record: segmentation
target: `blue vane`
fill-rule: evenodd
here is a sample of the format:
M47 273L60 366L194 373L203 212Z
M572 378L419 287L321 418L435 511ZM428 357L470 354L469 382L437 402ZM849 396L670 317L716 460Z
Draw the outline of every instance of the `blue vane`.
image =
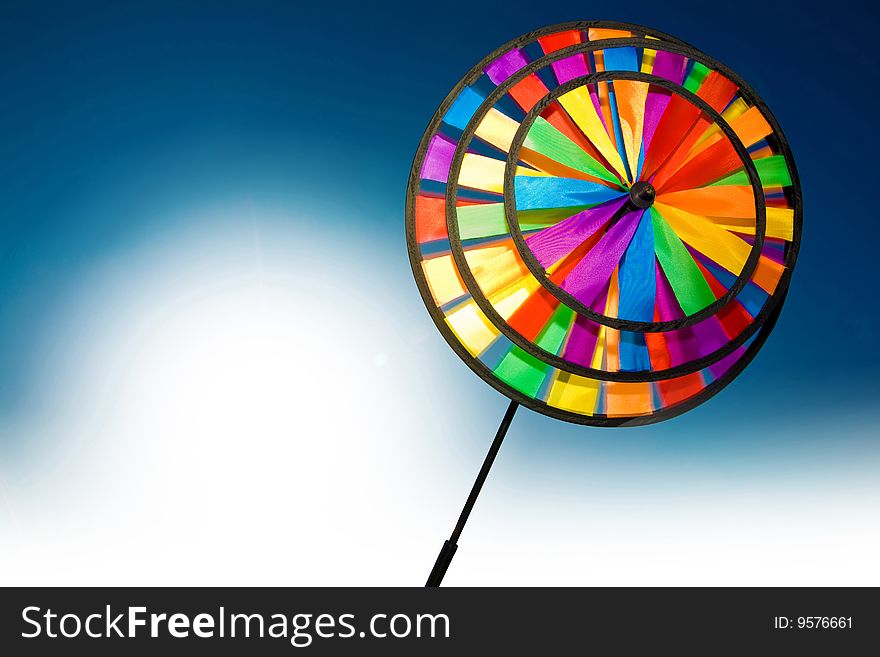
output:
M444 122L457 128L464 131L471 118L485 99L469 87L465 87L455 100L443 118Z
M645 322L653 321L656 290L655 263L653 229L649 213L643 213L635 233L620 263L618 276L619 284L619 303L618 318L627 320ZM620 371L642 371L651 369L649 355L644 334L626 331L620 331Z
M517 210L541 209L588 205L595 205L621 196L621 192L599 183L578 179L536 176L515 176L514 183Z

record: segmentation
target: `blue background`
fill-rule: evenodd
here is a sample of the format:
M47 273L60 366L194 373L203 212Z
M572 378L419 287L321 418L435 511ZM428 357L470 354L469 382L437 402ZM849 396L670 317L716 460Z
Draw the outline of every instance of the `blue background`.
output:
M849 418L871 418L876 403L878 352L876 161L875 4L846 2L811 6L803 2L632 2L609 5L578 2L310 3L279 2L5 3L0 30L0 418L39 403L41 390L29 373L47 364L58 310L94 260L175 233L184 214L170 209L248 201L255 206L283 203L333 222L332 230L365 245L397 312L421 326L431 325L410 276L403 234L404 191L413 153L435 108L464 72L495 47L533 28L568 20L602 18L640 23L680 37L735 69L763 97L785 130L798 163L805 199L803 246L786 306L776 330L753 364L722 394L682 418L656 426L616 432L571 426L529 413L516 421L526 446L513 458L525 468L544 458L563 468L580 468L568 455L586 449L650 467L694 457L721 470L743 459L757 467L775 454L788 462L809 445L851 445L853 464L877 441L835 432ZM474 442L474 459L506 404L449 353L435 385L466 390L474 432L453 439ZM7 456L15 450L15 435L0 437ZM313 244L332 263L334 244ZM446 350L438 333L429 345ZM784 427L788 439L774 441Z

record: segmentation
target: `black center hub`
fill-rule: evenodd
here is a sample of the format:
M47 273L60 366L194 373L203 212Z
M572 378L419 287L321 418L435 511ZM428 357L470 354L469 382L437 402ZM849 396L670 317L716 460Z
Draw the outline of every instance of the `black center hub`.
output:
M656 196L656 192L653 186L647 182L640 181L633 184L630 190L630 200L637 208L646 209L652 205Z

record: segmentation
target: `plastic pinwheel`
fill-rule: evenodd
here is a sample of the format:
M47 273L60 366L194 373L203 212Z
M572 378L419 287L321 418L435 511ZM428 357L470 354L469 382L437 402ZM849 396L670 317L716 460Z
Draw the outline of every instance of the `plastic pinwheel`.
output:
M408 249L416 281L433 320L453 350L483 379L512 400L456 527L435 564L427 585L439 585L455 551L459 536L519 404L565 421L598 426L649 424L683 413L716 394L745 368L766 340L780 312L798 252L802 214L800 186L790 148L774 117L753 90L731 70L677 39L633 24L585 22L552 26L513 40L476 65L442 102L420 143L410 176L406 212Z

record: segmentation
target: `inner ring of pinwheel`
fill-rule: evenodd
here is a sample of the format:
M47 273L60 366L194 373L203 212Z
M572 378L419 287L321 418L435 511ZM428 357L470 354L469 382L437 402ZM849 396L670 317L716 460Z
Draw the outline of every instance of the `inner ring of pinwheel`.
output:
M749 281L758 266L766 228L766 206L759 176L746 148L737 135L717 111L696 95L684 88L661 77L628 71L609 71L572 79L553 90L531 109L521 123L509 150L505 173L504 197L506 218L510 233L526 265L545 288L569 307L592 320L613 328L637 332L660 332L679 329L700 322L716 313L733 300ZM602 280L587 275L573 293L550 279L546 267L548 263L540 261L522 233L518 213L523 203L517 203L517 190L521 192L530 181L516 177L516 165L524 144L541 113L553 102L579 92L582 99L586 94L582 91L596 82L628 81L645 83L665 89L687 101L713 122L729 141L742 164L752 188L755 216L755 238L734 283L723 294L689 313L685 318L667 321L638 321L623 317L610 317L588 306L589 301L598 295ZM623 175L618 174L621 185L621 198L629 202L608 208L615 210L608 224L618 224L612 237L632 238L645 210L634 204L628 188L643 181L639 180L631 182ZM589 269L590 262L583 259L581 269ZM620 169L631 176L625 163ZM645 211L646 223L654 218Z

